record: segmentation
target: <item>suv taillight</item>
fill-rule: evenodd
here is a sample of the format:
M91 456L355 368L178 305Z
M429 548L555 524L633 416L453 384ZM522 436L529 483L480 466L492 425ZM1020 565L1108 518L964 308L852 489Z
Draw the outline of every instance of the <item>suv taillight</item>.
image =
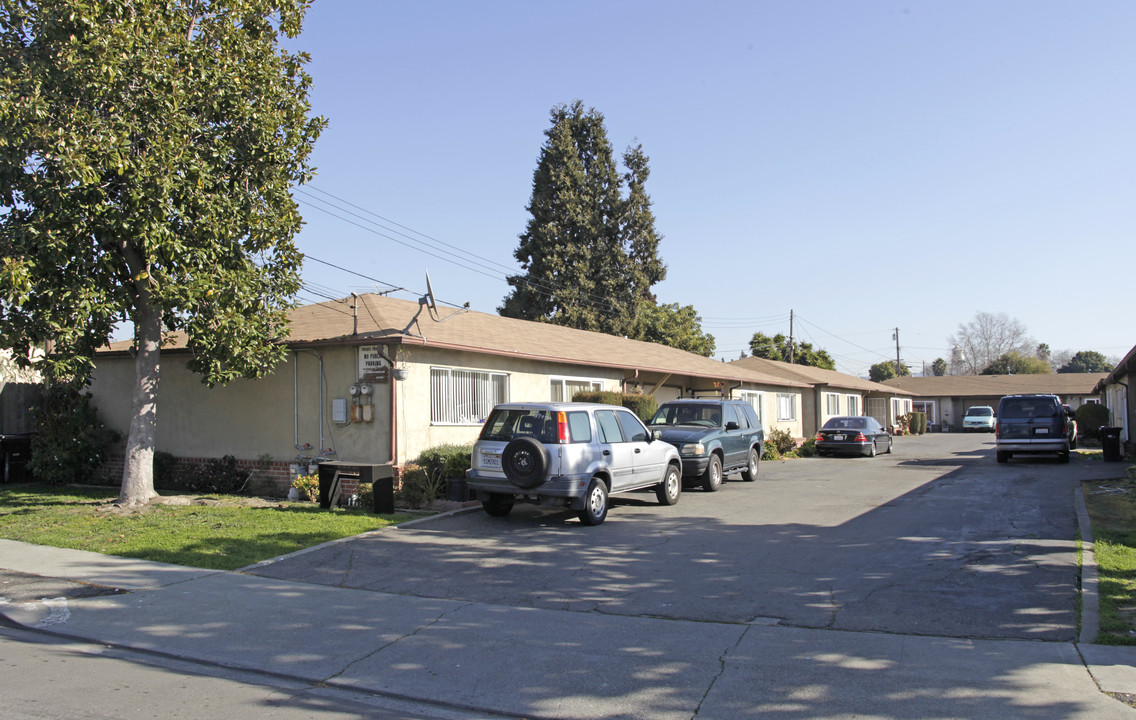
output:
M567 413L560 410L557 414L558 444L568 444L570 441L569 427L567 421Z

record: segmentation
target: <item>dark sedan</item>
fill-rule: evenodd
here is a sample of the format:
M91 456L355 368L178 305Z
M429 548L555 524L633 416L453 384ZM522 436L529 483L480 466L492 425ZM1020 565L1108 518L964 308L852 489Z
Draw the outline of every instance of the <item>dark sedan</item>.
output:
M875 418L859 416L840 416L829 419L815 436L817 455L852 454L873 457L879 452L890 453L892 449L892 436Z

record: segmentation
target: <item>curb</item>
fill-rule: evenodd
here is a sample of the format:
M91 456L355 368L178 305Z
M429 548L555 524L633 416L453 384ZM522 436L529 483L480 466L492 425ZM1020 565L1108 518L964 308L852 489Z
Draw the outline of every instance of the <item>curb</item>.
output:
M1098 591L1099 575L1095 559L1094 544L1091 524L1082 488L1079 484L1074 491L1074 500L1082 548L1081 573L1081 596L1082 602L1080 631L1078 637L1078 644L1092 644L1099 633L1099 596Z

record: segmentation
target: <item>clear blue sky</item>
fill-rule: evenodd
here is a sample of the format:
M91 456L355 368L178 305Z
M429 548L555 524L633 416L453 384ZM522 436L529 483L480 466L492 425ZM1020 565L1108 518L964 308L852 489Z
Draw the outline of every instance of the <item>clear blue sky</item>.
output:
M315 257L400 288L395 297L417 299L428 268L438 300L493 314L509 289L503 277L520 271L512 255L525 224L533 174L553 105L579 100L601 112L616 153L638 141L650 158L649 191L669 275L655 289L660 302L694 306L718 344L716 357L737 358L754 332L789 334L789 310L796 312L795 337L831 352L842 371L864 375L871 364L895 357L894 328L899 327L903 359L916 371L949 353L946 338L978 312L1006 312L1054 350L1095 350L1116 358L1136 344L1136 328L1130 324L1136 225L1136 3L1126 0L1079 3L1039 1L758 1L382 2L375 0L314 0L302 35L288 45L312 54L313 105L331 123L314 150L317 178L297 195L307 224L297 242L306 255L304 302L376 289L376 282L312 261ZM321 193L341 207L328 215Z

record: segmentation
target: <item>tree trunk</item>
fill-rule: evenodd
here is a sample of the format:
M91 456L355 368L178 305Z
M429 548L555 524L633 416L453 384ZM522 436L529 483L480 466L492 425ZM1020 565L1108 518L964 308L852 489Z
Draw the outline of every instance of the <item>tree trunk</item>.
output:
M161 312L151 304L149 292L142 292L138 298L136 325L137 353L135 361L136 381L133 389L132 416L126 450L122 483L118 504L124 506L144 505L157 495L154 489L153 476L153 464L157 411L156 405L158 384L161 337Z

